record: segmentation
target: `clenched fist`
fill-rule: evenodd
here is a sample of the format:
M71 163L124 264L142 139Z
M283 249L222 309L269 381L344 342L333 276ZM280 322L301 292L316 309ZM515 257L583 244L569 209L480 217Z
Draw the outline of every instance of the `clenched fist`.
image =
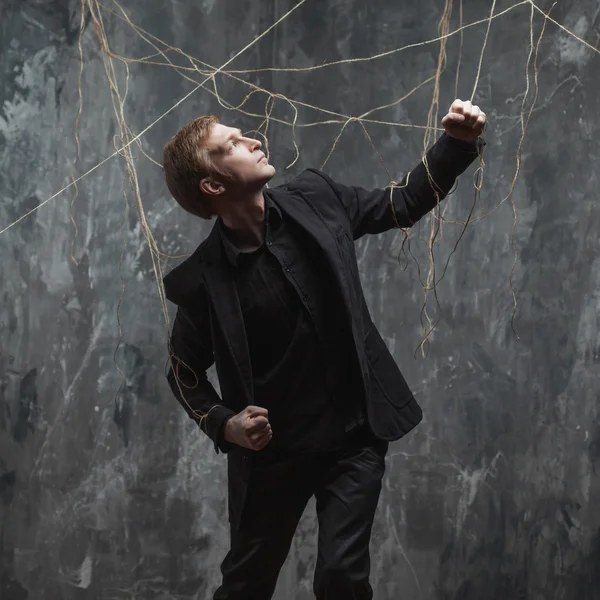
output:
M257 406L248 406L242 411L228 420L225 426L224 439L228 442L250 449L258 451L265 447L272 438L272 433L271 426L268 419L268 410Z
M454 138L465 142L474 143L483 131L487 122L487 116L478 106L474 105L469 101L462 101L458 99L453 102L448 114L441 120L447 134Z

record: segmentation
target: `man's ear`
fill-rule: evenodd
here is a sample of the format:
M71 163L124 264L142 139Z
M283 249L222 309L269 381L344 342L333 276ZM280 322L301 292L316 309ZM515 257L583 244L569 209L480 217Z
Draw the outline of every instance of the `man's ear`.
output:
M225 190L224 185L210 176L202 179L199 185L201 191L205 194L209 196L214 196L221 195Z

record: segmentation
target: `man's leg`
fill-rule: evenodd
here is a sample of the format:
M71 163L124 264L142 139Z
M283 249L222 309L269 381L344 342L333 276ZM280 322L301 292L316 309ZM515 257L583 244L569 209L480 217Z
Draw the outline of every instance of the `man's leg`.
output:
M302 461L283 461L273 465L253 468L239 528L231 530L231 548L221 566L223 582L214 595L214 600L268 600L272 597L280 570L287 556L297 525L314 490L314 467Z
M385 470L385 456L388 446L387 442L377 441L366 446L345 452L333 461L316 491L318 521L319 525L318 554L314 582L314 592L317 600L372 600L373 594L369 581L370 565L369 544L374 517L380 495L382 480Z

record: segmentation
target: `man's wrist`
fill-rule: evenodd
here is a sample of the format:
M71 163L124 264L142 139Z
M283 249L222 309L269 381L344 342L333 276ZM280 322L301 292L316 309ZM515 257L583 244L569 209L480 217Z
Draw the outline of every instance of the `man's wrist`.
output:
M216 451L227 452L229 448L229 444L224 439L224 423L237 413L235 412L224 405L216 405L207 413L205 421L204 431L213 439Z
M231 419L232 419L234 415L232 415L227 418L223 424L222 428L222 432L223 440L229 443L234 443Z
M446 132L445 134L450 143L454 146L468 152L480 153L486 143L480 135L472 141L467 141L456 138Z

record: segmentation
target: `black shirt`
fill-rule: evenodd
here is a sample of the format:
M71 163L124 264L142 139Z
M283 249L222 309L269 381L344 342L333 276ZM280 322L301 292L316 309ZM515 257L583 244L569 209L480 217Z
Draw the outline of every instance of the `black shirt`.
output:
M229 239L224 224L220 223L221 237L226 256L235 269L234 277L243 316L253 374L255 404L268 409L274 438L257 456L257 460L270 458L293 452L324 451L338 447L345 438L347 426L334 401L335 392L343 389L342 381L330 371L323 342L318 338L309 306L306 302L309 291L301 287L303 281L315 281L318 275L309 257L303 251L302 244L276 205L265 194L265 234L263 246L252 253L242 253Z

